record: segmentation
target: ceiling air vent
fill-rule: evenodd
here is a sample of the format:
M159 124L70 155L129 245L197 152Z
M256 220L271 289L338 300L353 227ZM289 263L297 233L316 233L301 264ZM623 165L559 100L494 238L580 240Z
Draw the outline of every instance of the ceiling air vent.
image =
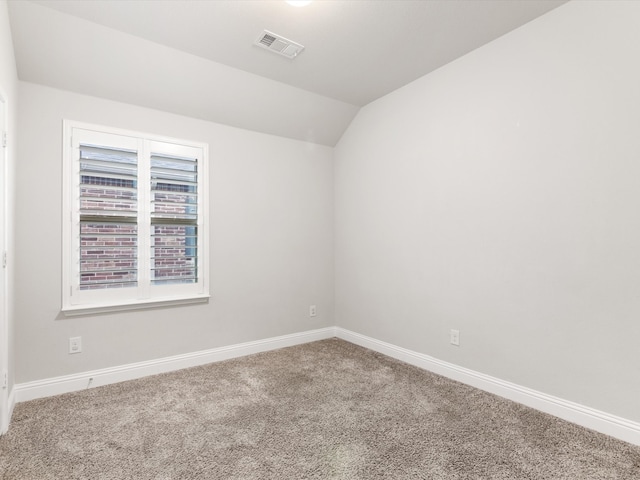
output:
M304 46L273 33L265 30L258 38L255 43L256 45L278 54L282 55L289 58L295 58L304 48Z

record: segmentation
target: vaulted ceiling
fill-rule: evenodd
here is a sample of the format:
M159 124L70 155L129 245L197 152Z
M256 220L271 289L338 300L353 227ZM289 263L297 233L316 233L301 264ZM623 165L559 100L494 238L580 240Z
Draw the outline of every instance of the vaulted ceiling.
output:
M19 79L253 130L333 146L361 107L563 4L566 0L318 0L305 7L294 7L281 0L127 0L37 0L9 0L9 8ZM295 59L288 59L253 45L264 28L306 46Z

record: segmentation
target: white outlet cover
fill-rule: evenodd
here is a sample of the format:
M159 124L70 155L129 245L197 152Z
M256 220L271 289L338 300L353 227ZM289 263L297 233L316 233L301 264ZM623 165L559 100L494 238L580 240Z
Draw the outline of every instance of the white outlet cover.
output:
M82 351L82 342L81 337L70 337L69 340L69 354L81 353Z
M452 345L459 346L459 337L460 335L459 330L455 330L453 329L451 330L450 331L450 342Z

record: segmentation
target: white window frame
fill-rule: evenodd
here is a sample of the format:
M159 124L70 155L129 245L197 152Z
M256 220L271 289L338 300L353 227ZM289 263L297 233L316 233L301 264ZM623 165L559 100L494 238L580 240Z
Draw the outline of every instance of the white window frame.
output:
M209 262L208 179L208 144L190 141L67 120L63 120L63 198L62 311L66 316L156 307L160 306L207 302L209 298L208 266ZM79 146L81 141L99 145L126 148L138 151L138 286L134 287L88 290L81 290L79 266L80 254L80 204L78 187L79 183ZM150 191L150 153L187 156L198 159L197 246L197 261L198 279L196 283L184 284L152 285L150 275L150 236L151 222L150 218L151 204L149 197Z

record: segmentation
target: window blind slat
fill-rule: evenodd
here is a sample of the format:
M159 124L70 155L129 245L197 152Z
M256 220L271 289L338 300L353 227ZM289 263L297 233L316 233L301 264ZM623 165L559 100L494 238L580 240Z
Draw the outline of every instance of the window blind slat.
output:
M85 144L81 143L79 147L80 151L80 159L84 159L103 160L112 163L116 162L120 163L137 164L137 152L134 150L104 146Z
M127 176L135 177L137 172L136 164L123 164L119 162L112 162L105 160L99 160L81 159L80 163L81 167L81 171L113 173L120 173Z

